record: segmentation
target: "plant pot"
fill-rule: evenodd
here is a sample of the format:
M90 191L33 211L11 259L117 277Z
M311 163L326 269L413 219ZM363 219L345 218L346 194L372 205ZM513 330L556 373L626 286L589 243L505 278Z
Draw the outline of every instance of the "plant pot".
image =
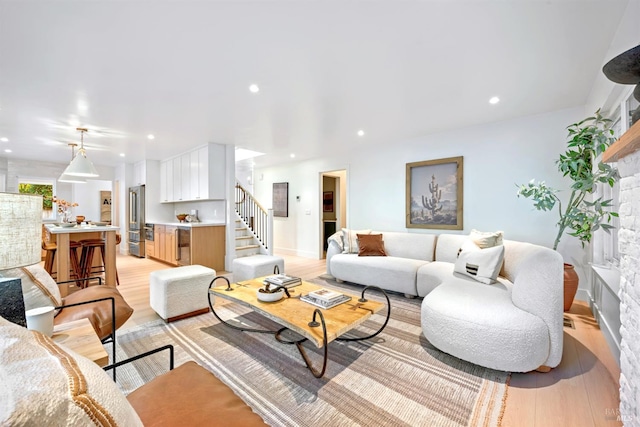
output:
M579 278L575 270L573 265L564 263L564 311L567 312L570 310L578 288Z

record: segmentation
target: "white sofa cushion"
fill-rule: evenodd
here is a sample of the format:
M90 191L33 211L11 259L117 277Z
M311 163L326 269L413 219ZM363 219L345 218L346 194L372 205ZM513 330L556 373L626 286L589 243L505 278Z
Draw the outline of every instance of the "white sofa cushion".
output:
M423 297L428 294L437 287L451 278L454 273L454 264L447 262L434 261L420 267L417 272L416 286L417 290L417 295Z
M426 261L388 256L384 257L360 257L356 254L337 254L332 257L331 264L332 274L338 279L367 286L371 285L380 287L384 289L417 296L416 285L416 274L418 269L428 263Z
M480 284L456 273L455 276L428 294L423 300L421 312L421 321L425 337L438 349L470 362L493 369L515 372L529 372L544 364L548 357L550 349L549 331L544 321L539 317L518 308L511 301L512 284L505 279L499 277L499 283L492 285Z
M472 241L468 240L461 247L456 261L454 265L454 271L466 275L479 282L486 284L490 284L495 282L502 265L504 257L504 246L502 245L481 249Z
M385 249L388 256L427 261L433 261L436 241L436 235L432 234L404 233L400 232L383 232L383 237ZM376 231L372 233L380 233Z

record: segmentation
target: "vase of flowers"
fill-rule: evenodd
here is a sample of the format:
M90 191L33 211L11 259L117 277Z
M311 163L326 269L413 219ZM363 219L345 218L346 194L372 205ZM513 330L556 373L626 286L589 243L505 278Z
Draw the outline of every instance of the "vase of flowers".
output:
M69 202L63 199L59 199L55 196L53 196L53 201L57 206L57 210L58 214L59 222L66 222L64 223L76 222L71 211L72 208L78 206L78 203L73 202Z

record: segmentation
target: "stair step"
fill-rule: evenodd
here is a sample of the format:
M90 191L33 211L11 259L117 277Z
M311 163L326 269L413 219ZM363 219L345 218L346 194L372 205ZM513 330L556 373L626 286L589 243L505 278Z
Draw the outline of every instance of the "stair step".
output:
M243 250L259 248L259 245L248 245L244 246L238 246L235 248L237 252L239 250Z
M236 240L245 240L247 239L252 240L253 238L253 236L238 236L237 235Z
M242 227L240 228L236 228L235 231L244 231L248 229L246 227Z

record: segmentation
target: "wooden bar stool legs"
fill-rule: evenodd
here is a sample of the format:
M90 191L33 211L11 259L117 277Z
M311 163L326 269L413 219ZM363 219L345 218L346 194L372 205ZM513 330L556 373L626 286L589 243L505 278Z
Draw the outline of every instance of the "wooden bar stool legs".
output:
M79 242L82 244L82 252L80 264L80 268L83 273L83 277L88 278L97 273L105 273L105 267L104 263L105 257L105 239L86 239ZM101 261L101 265L93 267L93 260L96 248L100 248ZM121 239L120 235L116 233L116 244L120 243ZM119 286L119 279L116 268L116 282Z
M77 249L81 247L81 244L77 242L71 241L69 246L70 256L71 278L76 280L76 285L79 287L83 287L83 281L78 279L84 278L77 252ZM44 266L45 270L54 278L53 268L57 246L55 243L53 243L42 241L42 249L46 251Z

